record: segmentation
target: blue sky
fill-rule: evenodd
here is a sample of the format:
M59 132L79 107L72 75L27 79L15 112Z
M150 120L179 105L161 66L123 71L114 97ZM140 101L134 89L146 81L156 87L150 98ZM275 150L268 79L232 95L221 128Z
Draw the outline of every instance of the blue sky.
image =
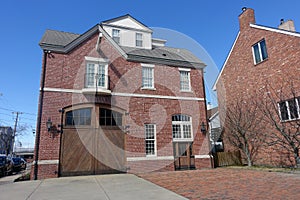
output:
M18 139L26 146L34 146L34 139L31 129L35 129L42 60L42 51L38 44L45 30L51 29L77 33L83 33L99 22L126 14L131 15L149 27L158 27L170 29L185 35L198 44L207 52L210 58L201 58L209 64L206 70L209 75L206 79L209 83L208 88L222 66L238 32L238 16L241 12L241 8L245 6L255 9L256 24L277 27L281 18L295 20L296 30L300 30L300 0L294 0L277 1L271 0L190 0L184 1L180 0L125 0L119 1L87 0L83 1L75 0L69 1L65 0L25 0L7 0L1 1L0 12L1 29L0 34L0 67L1 71L0 86L0 125L13 126L15 118L11 111L19 111L25 113L20 116L20 124L27 124L29 128L26 134Z

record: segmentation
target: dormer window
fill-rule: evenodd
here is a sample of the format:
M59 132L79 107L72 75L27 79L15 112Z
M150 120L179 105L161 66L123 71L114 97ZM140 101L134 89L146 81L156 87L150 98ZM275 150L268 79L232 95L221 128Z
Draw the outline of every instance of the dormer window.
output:
M142 33L136 33L136 47L143 47L143 37Z
M114 41L118 44L120 44L120 30L116 29L112 29L112 37Z
M257 64L267 59L268 57L266 45L266 43L264 39L263 40L259 42L252 46L253 55L254 59L254 63Z

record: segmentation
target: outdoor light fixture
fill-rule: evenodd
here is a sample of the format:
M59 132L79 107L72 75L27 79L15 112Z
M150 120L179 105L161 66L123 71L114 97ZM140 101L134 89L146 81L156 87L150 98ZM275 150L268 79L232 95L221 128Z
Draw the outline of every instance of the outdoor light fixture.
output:
M206 132L206 126L204 122L203 123L202 121L200 130L204 135Z
M51 118L48 118L48 122L47 120L46 124L48 132L50 132L52 127L52 123Z
M53 134L58 133L62 133L62 126L61 124L56 125L61 129L61 130L58 130L56 126L52 124L54 123L51 121L51 118L48 118L48 122L47 120L46 124L48 132Z

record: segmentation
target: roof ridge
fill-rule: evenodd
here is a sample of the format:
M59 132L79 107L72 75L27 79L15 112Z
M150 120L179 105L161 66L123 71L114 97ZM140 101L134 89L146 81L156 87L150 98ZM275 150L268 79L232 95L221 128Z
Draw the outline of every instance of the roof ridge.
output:
M70 34L77 35L79 36L83 34L76 33L65 31L56 30L52 29L46 29L46 31L56 31L57 32Z

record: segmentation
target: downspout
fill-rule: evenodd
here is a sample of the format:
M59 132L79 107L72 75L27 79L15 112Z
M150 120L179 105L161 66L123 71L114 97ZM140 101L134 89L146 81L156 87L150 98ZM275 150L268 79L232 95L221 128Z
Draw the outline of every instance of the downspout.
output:
M42 74L41 76L42 78L40 87L39 100L38 110L37 123L36 137L35 146L35 151L34 170L34 180L37 180L38 178L38 164L39 150L40 142L41 124L43 103L44 93L45 78L46 72L47 58L49 53L50 54L51 52L46 50L44 51L43 62Z

